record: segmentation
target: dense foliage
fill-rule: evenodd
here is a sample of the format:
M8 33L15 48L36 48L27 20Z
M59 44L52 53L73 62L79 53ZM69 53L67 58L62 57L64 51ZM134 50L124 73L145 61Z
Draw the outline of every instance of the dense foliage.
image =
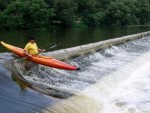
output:
M57 25L67 27L71 27L79 24L86 26L92 27L109 26L116 26L137 25L150 24L150 0L0 0L0 29L27 29L48 28L51 26L55 26Z

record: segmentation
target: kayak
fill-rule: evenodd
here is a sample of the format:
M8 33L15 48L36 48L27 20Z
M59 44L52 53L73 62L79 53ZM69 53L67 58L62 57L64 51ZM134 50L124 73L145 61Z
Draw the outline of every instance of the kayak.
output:
M77 67L66 63L59 60L55 59L51 57L39 55L35 55L37 56L32 56L30 59L28 56L27 60L37 63L43 65L50 67L61 69L68 70L79 70L79 68L77 68ZM21 57L27 58L26 57L23 52L24 52L24 49L11 45L6 43L2 41L0 43L6 48L15 54Z

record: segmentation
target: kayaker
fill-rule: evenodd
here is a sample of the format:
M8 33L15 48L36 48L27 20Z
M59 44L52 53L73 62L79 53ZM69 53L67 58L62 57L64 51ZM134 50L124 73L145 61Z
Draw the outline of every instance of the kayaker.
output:
M26 45L24 49L24 55L25 55L30 58L33 56L39 56L39 52L45 52L45 49L39 49L36 43L36 41L34 37L29 37L29 41ZM31 66L35 64L31 62L30 63L27 59L24 64L25 68L28 69L31 67L33 67Z
M36 41L34 37L29 37L29 41L26 45L24 49L24 54L28 57L32 57L34 55L38 55L39 52L45 52L45 49L39 49L36 43Z

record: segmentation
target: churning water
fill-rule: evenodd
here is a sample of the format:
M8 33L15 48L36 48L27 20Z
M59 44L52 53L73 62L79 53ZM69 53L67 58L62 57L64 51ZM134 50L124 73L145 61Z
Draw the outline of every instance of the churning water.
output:
M22 62L8 63L10 64L6 66L12 69L10 71L14 71L17 76L21 77L31 84L36 86L44 90L49 90L52 96L63 98L58 102L54 104L46 104L45 109L35 112L50 113L150 113L150 50L150 37L145 37L145 38L119 45L100 50L94 53L88 54L70 59L65 61L69 63L81 67L81 71L70 71L55 69L39 65L38 67L36 66L25 72L23 65L22 67Z

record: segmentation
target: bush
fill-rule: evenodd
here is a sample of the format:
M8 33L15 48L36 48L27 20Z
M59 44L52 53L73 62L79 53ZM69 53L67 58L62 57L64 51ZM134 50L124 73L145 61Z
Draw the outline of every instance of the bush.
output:
M49 23L49 19L53 13L52 12L51 14L52 10L50 10L43 0L28 0L26 1L22 0L18 1L20 0L13 2L5 9L3 13L4 13L5 27L10 29L14 28L19 29L40 28L47 27L45 26Z

